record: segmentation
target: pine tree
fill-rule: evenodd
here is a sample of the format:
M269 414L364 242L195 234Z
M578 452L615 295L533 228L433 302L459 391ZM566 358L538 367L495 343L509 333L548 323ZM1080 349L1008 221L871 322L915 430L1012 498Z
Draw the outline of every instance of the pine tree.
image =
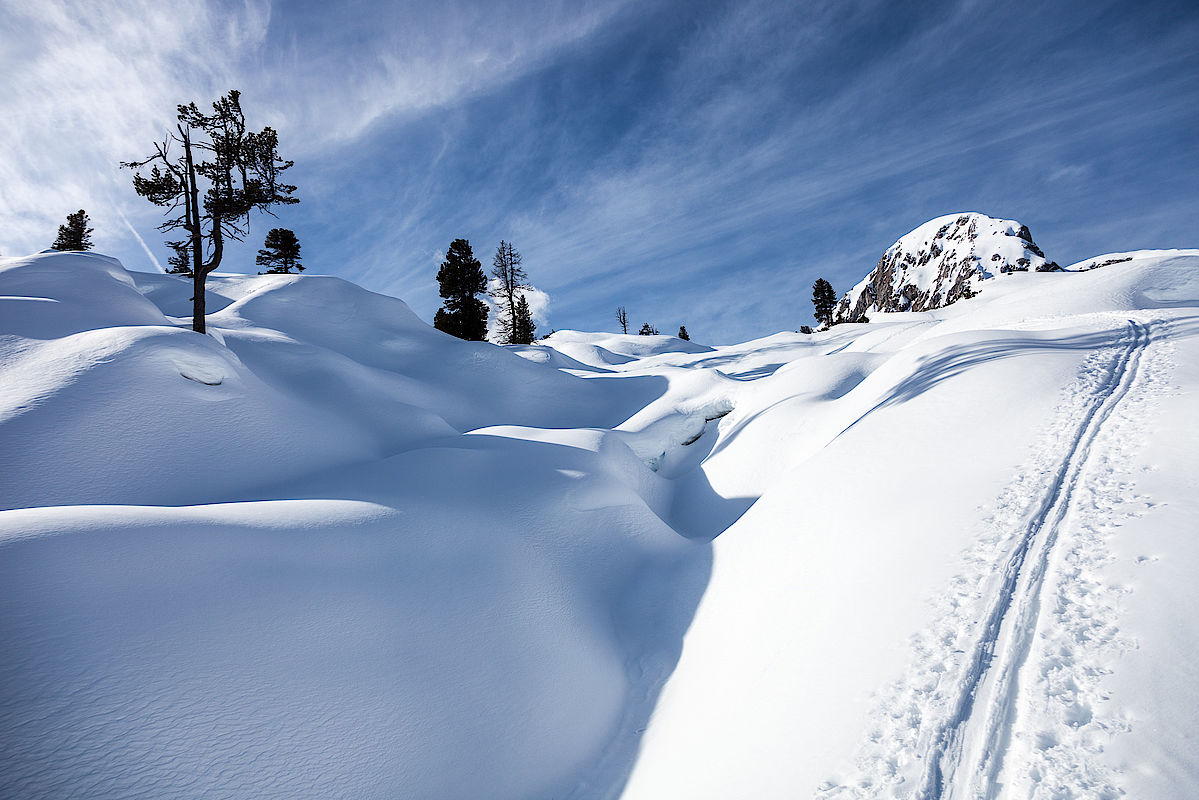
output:
M80 210L68 215L66 224L59 226L56 240L51 247L55 250L62 251L86 251L92 249L93 245L91 238L92 228L88 227L90 220L84 210Z
M202 113L194 103L177 105L175 131L154 145L155 152L141 161L123 162L121 166L135 170L133 181L135 192L173 215L158 227L163 231L182 230L186 235L175 255L188 254L193 282L193 330L205 333L205 283L207 276L220 266L226 241L241 241L247 233L252 211L269 212L274 205L299 203L292 195L296 187L282 182L282 173L293 165L278 156L278 134L268 126L258 132L247 130L239 92L233 89L212 104L212 114ZM177 145L182 153L171 153L172 145ZM139 172L149 166L149 173Z
M501 240L493 260L492 277L496 279L497 283L492 295L498 303L497 320L501 343L527 343L517 341L519 322L517 314L518 293L522 289L532 288L527 284L527 275L522 267L522 258L511 243Z
M274 228L267 233L264 242L264 248L257 251L256 264L260 266L269 266L265 274L289 274L293 268L301 272L305 270L300 261L301 257L300 253L301 247L294 232L288 229Z
M628 333L628 318L626 309L622 306L619 306L616 313L617 320L621 327L623 335Z
M677 339L678 338L685 341L690 341L690 337L684 324L683 326L680 326Z
M510 343L515 344L532 344L535 338L536 326L533 320L526 295L522 293L518 298L515 305L515 321Z
M643 324L638 332L639 335L647 336L652 335L658 335L659 331L647 322Z
M167 274L177 274L192 278L191 263L188 250L188 243L185 241L171 241L166 244L173 250L173 254L168 260Z
M813 285L812 301L814 306L814 318L826 327L831 327L833 311L837 302L837 297L831 284L823 278L818 278Z
M475 258L468 241L464 239L456 239L451 244L437 274L440 296L444 299L443 306L435 314L434 325L437 329L462 339L481 342L486 336L488 310L486 304L477 297L486 289L486 278L479 260Z

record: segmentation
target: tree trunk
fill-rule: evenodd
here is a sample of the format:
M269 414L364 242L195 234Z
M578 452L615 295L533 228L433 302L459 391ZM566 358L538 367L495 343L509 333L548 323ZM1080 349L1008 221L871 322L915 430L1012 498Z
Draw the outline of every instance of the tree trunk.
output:
M193 330L202 334L206 333L205 314L205 277L202 270L193 271Z
M191 147L189 132L179 128L183 139L188 193L185 210L188 217L187 228L191 238L193 273L193 330L202 334L206 333L205 314L205 287L206 273L204 269L201 237L198 190Z
M510 324L508 334L508 344L515 343L518 333L518 325L515 301L515 296L514 279L508 281L508 289L507 293Z

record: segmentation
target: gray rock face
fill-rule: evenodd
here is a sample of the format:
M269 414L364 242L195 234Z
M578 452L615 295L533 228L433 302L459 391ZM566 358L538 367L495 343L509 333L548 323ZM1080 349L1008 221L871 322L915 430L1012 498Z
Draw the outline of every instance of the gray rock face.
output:
M844 295L834 312L834 322L859 322L874 312L921 311L943 307L974 294L978 283L999 274L1017 271L1054 271L1062 269L1054 262L1047 260L1042 250L1034 243L1027 227L1015 221L998 219L977 213L962 213L937 218L922 225L900 239L886 251L873 271L860 283Z

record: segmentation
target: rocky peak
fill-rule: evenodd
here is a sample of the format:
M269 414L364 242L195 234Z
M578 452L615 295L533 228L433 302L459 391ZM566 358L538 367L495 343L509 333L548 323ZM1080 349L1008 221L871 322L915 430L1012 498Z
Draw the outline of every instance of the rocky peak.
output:
M972 296L978 283L999 274L1018 271L1053 271L1061 269L1056 263L1047 260L1041 248L1035 244L1027 227L1015 221L998 219L978 213L960 213L937 218L925 223L901 238L886 251L873 271L841 299L834 313L835 322L857 322L874 312L921 311L943 307L963 298Z

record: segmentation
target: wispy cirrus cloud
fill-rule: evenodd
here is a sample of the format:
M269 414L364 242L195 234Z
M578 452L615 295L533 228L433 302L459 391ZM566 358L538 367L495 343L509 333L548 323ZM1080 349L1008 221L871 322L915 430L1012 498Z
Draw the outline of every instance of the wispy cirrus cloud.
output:
M627 6L629 0L600 0L582 3L553 0L546 2L449 2L434 4L422 2L315 4L288 5L288 13L280 14L273 27L270 42L259 55L263 96L276 98L275 109L284 119L282 127L294 129L304 150L352 141L381 121L453 105L464 98L499 87L542 65L546 59L595 33Z
M1153 41L1153 59L1134 46L1109 51L1112 41L1069 38L1051 25L1004 24L1011 17L967 2L930 6L926 18L905 17L910 32L879 41L879 29L897 33L880 8L847 16L827 7L782 21L770 10L743 3L700 29L659 61L661 90L634 111L638 122L618 130L616 145L544 165L554 177L542 202L508 207L500 220L484 203L466 218L496 239L503 233L525 246L526 262L555 297L555 326L610 326L610 309L622 303L665 329L682 321L719 338L739 338L808 322L806 294L814 277L825 274L839 285L858 280L895 238L932 216L972 209L1028 221L1040 241L1066 261L1111 247L1100 225L1080 226L1069 218L1138 214L1118 202L1163 203L1149 196L1168 160L1186 156L1176 144L1152 155L1121 152L1144 138L1177 136L1196 118L1195 59L1184 25ZM1063 158L1107 161L1085 181L1086 197L1055 185ZM1183 226L1195 204L1195 192L1181 193L1153 227ZM414 299L431 290L402 276L385 287ZM841 52L854 39L875 45L852 63ZM1123 229L1131 241L1149 231Z
M67 212L85 206L96 224L98 246L114 252L132 246L121 225L122 211L141 229L152 227L155 213L133 197L117 162L137 157L168 129L176 103L194 100L202 105L230 88L241 88L254 124L270 124L280 130L288 157L319 159L353 143L378 122L449 106L474 93L491 90L534 68L550 54L595 31L622 8L623 2L515 4L360 4L288 3L273 7L268 1L163 3L146 0L96 0L85 5L58 0L6 0L0 7L0 26L21 36L6 39L0 66L8 79L0 85L0 150L13 155L0 162L0 252L42 248Z
M8 155L0 162L0 219L4 219L0 245L5 251L47 247L57 224L69 212L85 206L97 227L97 245L110 248L124 234L116 185L128 181L118 173L118 160L136 157L164 132L174 106L187 98L218 93L234 78L238 53L256 47L266 34L266 6L247 4L231 11L206 4L166 4L143 0L97 0L83 4L59 0L7 1L0 9L0 25L17 36L7 35L0 66L7 78L0 85L0 150Z

